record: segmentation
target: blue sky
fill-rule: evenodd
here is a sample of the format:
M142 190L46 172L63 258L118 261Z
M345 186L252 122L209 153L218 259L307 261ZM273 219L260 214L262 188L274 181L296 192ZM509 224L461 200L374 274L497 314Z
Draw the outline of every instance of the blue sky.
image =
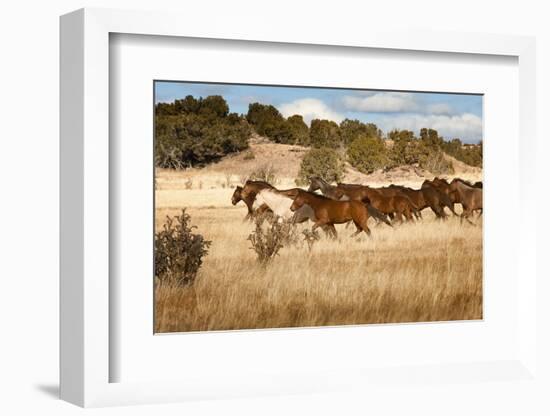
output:
M397 128L413 130L417 134L421 127L434 128L445 138L450 139L457 137L468 143L477 143L482 137L482 95L361 90L321 88L286 87L228 84L218 84L156 81L155 86L155 102L171 102L189 95L204 97L211 95L220 95L225 98L232 112L247 114L249 103L258 102L275 106L286 117L295 114L301 114L308 125L313 118L325 118L339 122L346 118L376 123L384 132Z

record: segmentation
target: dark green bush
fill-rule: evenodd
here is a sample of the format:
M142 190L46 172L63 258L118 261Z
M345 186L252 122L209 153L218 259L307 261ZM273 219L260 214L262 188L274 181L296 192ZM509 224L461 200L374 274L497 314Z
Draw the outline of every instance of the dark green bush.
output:
M313 176L318 176L329 182L338 182L342 180L344 173L344 164L338 152L333 149L327 148L312 148L305 154L301 164L299 173L296 181L297 185L302 186L309 184L309 178Z
M194 226L190 226L190 217L183 208L181 215L173 217L167 217L167 221L163 228L163 230L155 234L155 275L161 282L173 283L181 285L188 285L194 282L202 262L202 258L208 253L208 249L211 245L211 241L205 240L202 235L193 233Z
M289 143L291 140L291 130L285 119L275 107L271 105L265 105L258 103L253 103L249 105L249 109L246 118L248 122L252 125L257 133L279 143Z
M382 138L363 136L356 139L351 143L347 150L348 160L353 167L364 173L371 173L377 169L385 168L388 163L388 157L386 147Z
M366 136L369 137L376 137L381 138L382 134L381 130L373 123L368 123L366 124L358 120L345 119L345 120L341 122L339 127L342 140L345 145L348 146L357 138Z
M246 149L251 132L251 128L244 118L234 113L229 114L227 104L221 96L213 96L197 99L189 96L171 104L161 103L157 104L155 120L155 163L157 167L179 169L196 166L202 166L218 160L225 155Z
M415 138L413 132L408 130L393 130L387 134L388 139L392 141L392 146L388 149L389 167L414 164L418 162L418 153L417 148L418 142Z
M339 148L342 143L338 124L332 121L326 120L315 119L311 121L310 132L310 146L318 148L324 147L333 148Z
M309 146L309 129L307 125L304 121L302 115L294 115L287 118L286 123L288 127L290 134L289 144L296 144L304 146Z
M446 153L452 156L458 160L463 162L471 166L482 167L483 158L482 151L482 143L475 145L467 145L463 144L461 140L457 138L453 139L453 140L443 143L442 148Z

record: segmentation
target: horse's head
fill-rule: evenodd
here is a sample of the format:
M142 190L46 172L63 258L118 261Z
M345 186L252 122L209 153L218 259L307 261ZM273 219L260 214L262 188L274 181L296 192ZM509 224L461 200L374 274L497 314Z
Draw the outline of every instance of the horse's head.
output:
M427 179L422 183L421 188L425 188L433 186L433 183L429 180Z
M319 189L321 189L321 182L320 178L319 178L315 176L308 178L310 182L310 185L308 189L308 192L314 192Z
M293 201L292 205L290 206L290 210L293 212L302 207L305 203L305 198L303 193L301 192L299 192L295 199Z
M460 180L456 178L452 180L449 185L449 190L453 192L456 191L459 186L460 182Z
M233 205L235 205L240 201L242 200L242 196L241 193L243 189L241 186L237 186L232 196L232 197L231 201Z

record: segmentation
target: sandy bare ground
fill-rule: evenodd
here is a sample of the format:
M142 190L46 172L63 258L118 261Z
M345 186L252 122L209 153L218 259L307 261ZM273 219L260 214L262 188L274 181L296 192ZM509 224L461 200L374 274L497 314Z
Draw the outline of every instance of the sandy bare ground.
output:
M169 332L354 324L482 319L482 227L480 218L476 226L461 225L459 220L437 221L428 210L423 210L424 220L391 228L370 223L373 237L350 238L354 227L337 226L339 237L337 242L324 238L310 250L304 242L282 249L279 255L265 269L259 265L247 239L254 225L243 220L247 210L242 203L234 207L230 202L234 186L240 182L247 170L238 162L239 169L217 171L214 167L183 172L157 170L156 213L156 229L161 228L167 216L178 215L185 206L197 231L213 242L193 287L156 286L156 332ZM418 187L425 178L411 175L396 182ZM293 176L279 180L279 187L293 187ZM481 172L474 172L468 178L475 181L481 178ZM298 232L312 224L301 225ZM388 184L382 181L371 185Z

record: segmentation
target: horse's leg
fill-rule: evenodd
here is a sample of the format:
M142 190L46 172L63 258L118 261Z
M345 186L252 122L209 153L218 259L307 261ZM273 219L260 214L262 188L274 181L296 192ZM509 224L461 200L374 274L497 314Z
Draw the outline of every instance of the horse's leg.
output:
M360 224L360 223L354 220L353 221L354 225L356 226L356 230L351 236L351 238L353 238L363 231L363 229Z
M360 227L370 238L371 234L371 231L368 226L367 222L368 218L365 218L360 225Z
M434 206L430 206L430 208L433 212L436 217L436 219L441 219L441 215L439 210L437 206L438 205L432 205Z
M439 205L440 219L443 220L447 220L447 214L445 212L444 205Z
M327 224L327 228L330 232L332 234L332 238L336 240L338 235L337 234L336 228L335 228L334 224Z
M396 211L396 221L398 221L401 225L403 222L403 217L401 212L400 211Z
M470 216L472 212L468 207L464 207L462 214L461 212L460 220L461 226L464 220L473 225L473 223L469 220L469 216Z
M414 219L412 214L411 213L411 209L410 211L409 207L405 207L404 211L404 215L408 223L409 222L414 222Z
M328 223L327 221L317 220L316 220L313 225L311 229L312 232L315 232L316 229L320 227L325 233L327 237L332 238L336 238L337 234L333 224Z
M469 208L466 208L461 217L463 216L469 224L474 225L476 225L468 218L473 215L473 210Z

